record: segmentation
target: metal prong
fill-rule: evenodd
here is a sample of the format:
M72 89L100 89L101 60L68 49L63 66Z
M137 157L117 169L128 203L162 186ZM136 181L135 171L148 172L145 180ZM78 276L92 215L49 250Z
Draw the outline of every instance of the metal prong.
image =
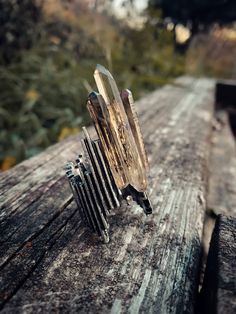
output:
M82 142L82 144L87 151L89 155L91 164L91 171L92 171L98 193L99 198L101 199L101 203L103 206L106 212L106 214L109 214L109 210L114 208L111 200L107 191L104 178L101 172L101 171L93 145L90 137L85 127L83 129L85 135L85 139Z
M99 141L98 140L93 142L94 149L97 156L98 161L100 166L101 171L101 175L105 178L106 178L107 187L110 193L107 195L111 195L114 207L119 207L120 205L120 203L118 199L118 192L116 187L116 191L114 187L115 185L115 183L112 184L111 173L110 175L105 162L99 145Z

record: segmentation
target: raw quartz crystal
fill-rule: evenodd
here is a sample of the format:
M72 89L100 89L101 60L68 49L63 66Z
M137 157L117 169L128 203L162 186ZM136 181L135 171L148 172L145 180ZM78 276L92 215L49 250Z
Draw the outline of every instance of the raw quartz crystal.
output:
M112 172L115 182L119 189L123 189L129 185L133 186L136 190L144 192L147 187L146 171L147 169L147 158L139 125L137 115L134 109L133 100L131 92L126 90L120 94L114 79L108 70L99 64L95 70L94 77L98 88L99 94L92 93L89 97L88 108L100 138Z
M87 226L101 237L105 243L109 242L109 227L108 218L111 210L119 207L123 198L127 198L131 196L144 210L145 214L149 214L153 211L151 205L146 193L147 185L147 177L148 163L137 115L134 106L132 94L129 90L124 90L120 94L114 79L109 71L100 65L97 65L94 75L99 93L93 92L89 94L87 106L97 132L98 139L92 140L86 128L83 128L84 133L84 137L81 141L84 152L84 156L80 154L75 163L71 162L67 163L66 167L66 171L69 182L82 219Z

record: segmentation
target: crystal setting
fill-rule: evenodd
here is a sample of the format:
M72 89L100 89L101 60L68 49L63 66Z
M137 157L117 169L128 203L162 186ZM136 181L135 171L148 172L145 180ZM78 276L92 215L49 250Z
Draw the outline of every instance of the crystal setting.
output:
M69 161L66 166L66 173L76 202L82 219L87 226L101 237L105 243L109 242L109 230L108 217L112 209L119 207L122 200L131 196L144 210L146 214L152 214L152 208L146 193L147 185L147 181L148 161L138 120L134 105L132 94L129 90L125 90L120 93L114 79L109 71L101 65L97 65L94 76L99 93L94 92L90 93L88 97L87 107L94 124L98 137L96 140L92 140L86 128L83 128L84 136L82 140L82 144L84 155L79 155L75 163Z

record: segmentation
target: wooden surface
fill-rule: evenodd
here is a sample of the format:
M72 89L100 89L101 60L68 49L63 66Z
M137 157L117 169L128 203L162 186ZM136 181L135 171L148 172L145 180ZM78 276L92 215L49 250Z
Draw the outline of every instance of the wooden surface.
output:
M213 125L212 146L209 165L209 182L207 198L207 206L209 210L213 211L215 215L222 214L236 216L236 144L235 139L232 133L229 121L228 112L221 110L216 112L215 120Z
M214 80L194 79L186 77L178 80L174 86L167 86L147 96L137 103L143 133L150 164L150 196L155 212L150 216L146 217L137 205L125 206L110 217L111 233L111 240L109 244L102 244L81 225L80 218L62 169L65 162L75 157L82 150L77 136L49 148L43 153L22 163L0 176L1 210L1 244L0 248L1 304L3 313L61 312L116 313L193 313L198 285L201 254L201 240L206 202L207 168L213 114Z
M205 275L202 292L202 312L207 314L216 313L236 314L236 239L236 218L219 215L217 219L211 242L210 247Z

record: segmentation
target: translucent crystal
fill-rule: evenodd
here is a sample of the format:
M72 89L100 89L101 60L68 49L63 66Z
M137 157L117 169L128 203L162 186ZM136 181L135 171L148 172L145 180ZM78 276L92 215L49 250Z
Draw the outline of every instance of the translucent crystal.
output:
M140 127L136 110L135 109L134 102L132 94L130 90L126 89L121 92L121 98L126 112L133 135L138 149L141 160L142 160L143 166L147 170L149 170L148 161L144 145L143 138Z
M133 186L136 190L142 192L146 190L147 184L146 176L147 160L140 129L134 107L131 92L125 91L120 94L114 79L108 70L98 64L94 74L95 80L98 88L99 94L94 92L89 95L88 108L99 136L113 176L116 183L119 189L123 189L129 185Z

